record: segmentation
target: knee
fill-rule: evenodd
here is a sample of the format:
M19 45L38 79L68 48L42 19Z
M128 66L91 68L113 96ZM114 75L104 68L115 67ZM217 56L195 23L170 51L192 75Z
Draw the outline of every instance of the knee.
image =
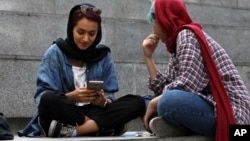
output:
M40 105L44 103L55 103L53 102L58 100L56 100L57 98L56 97L58 94L52 91L47 91L43 92L43 93L40 100Z
M40 103L43 103L51 99L52 99L53 94L52 93L52 92L47 91L43 93L40 100Z
M137 105L144 106L145 106L145 103L143 97L139 95L129 94L123 97L126 98L127 98L128 101L135 103L137 103Z
M144 100L141 96L137 95L133 95L135 100L134 102L137 107L139 107L139 109L144 109L145 108L145 104Z
M158 103L158 115L161 116L167 113L170 113L171 111L171 109L175 109L179 102L180 103L181 101L181 97L179 96L180 90L169 90L163 94L162 95Z
M137 95L128 94L130 95L126 95L129 97L130 105L126 105L129 106L131 106L130 110L132 110L131 112L143 114L144 113L146 108L145 109L145 104L144 100L141 96Z

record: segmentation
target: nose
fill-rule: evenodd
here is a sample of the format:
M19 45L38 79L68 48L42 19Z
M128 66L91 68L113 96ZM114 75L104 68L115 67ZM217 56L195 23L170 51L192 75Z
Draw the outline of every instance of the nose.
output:
M87 42L89 42L90 38L89 35L85 34L84 34L82 38L82 41Z

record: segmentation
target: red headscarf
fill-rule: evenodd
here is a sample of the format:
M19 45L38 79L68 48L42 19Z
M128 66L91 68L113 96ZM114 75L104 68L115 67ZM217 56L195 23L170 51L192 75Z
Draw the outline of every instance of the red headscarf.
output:
M185 28L193 31L197 37L200 47L208 72L210 80L210 84L213 96L216 103L217 118L216 131L216 141L229 141L229 124L235 124L235 120L233 114L232 108L227 94L223 84L217 68L211 55L211 52L205 37L203 33L202 28L198 23L194 23L190 17L188 13L185 5L182 0L155 0L155 11L156 21L159 25L163 32L169 36L166 42L167 50L171 53L176 53L176 39L179 32L180 31Z

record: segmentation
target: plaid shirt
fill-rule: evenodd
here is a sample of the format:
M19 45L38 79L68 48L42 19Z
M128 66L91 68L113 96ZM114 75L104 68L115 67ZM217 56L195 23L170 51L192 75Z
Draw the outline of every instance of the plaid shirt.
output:
M179 89L197 94L215 106L215 102L211 93L207 69L204 64L204 60L202 56L200 48L196 35L192 31L188 29L184 29L178 34L176 42L177 46L176 54L171 54L171 57L169 61L168 68L165 73L162 73L158 70L155 80L148 80L148 87L157 95L161 94L168 90L175 89ZM206 38L212 55L213 60L214 60L230 100L236 121L239 124L250 124L250 96L245 85L233 63L223 48L216 42L204 32Z

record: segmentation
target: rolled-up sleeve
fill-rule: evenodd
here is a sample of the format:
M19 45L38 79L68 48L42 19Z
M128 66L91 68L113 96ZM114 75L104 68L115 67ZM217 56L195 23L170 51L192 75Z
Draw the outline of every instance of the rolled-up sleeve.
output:
M149 78L148 77L147 85L149 89L153 91L155 95L159 95L162 94L162 91L165 85L166 85L170 82L169 81L166 75L160 72L160 70L158 70L155 78L156 79L152 79L152 80Z

